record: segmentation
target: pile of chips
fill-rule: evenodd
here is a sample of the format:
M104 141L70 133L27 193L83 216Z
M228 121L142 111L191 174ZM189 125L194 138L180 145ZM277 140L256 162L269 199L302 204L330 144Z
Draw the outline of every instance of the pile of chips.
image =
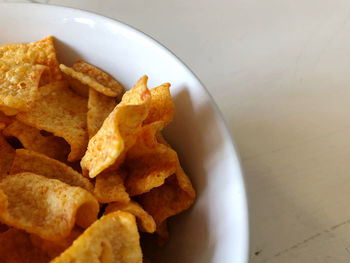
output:
M80 60L71 67L61 64L57 61L53 38L49 37L27 44L11 44L0 47L0 262L143 262L139 232L154 233L159 243L163 244L168 240L167 219L189 208L195 200L195 192L189 179L181 167L177 154L162 136L162 130L171 122L174 112L174 106L170 94L170 84L166 83L151 89L147 88L147 76L140 77L134 87L124 93L124 87L111 76L92 65Z

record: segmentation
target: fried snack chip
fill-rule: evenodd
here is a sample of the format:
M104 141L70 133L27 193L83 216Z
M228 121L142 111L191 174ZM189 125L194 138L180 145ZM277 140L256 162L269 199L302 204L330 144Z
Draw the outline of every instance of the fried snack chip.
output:
M169 83L165 83L161 85L150 90L152 99L150 110L148 115L145 121L144 120L144 124L148 124L157 121L162 121L164 122L164 126L168 125L172 120L174 115L174 104L171 97L170 90L170 85Z
M23 231L13 228L9 228L6 232L0 233L0 262L13 263L29 263L33 262L38 263L45 263L49 262L49 258L47 254L36 247L31 243L30 236L29 234Z
M52 158L60 160L65 160L70 150L69 146L65 140L59 137L53 135L43 136L39 130L33 127L31 127L17 120L13 122L3 130L3 134L8 137L9 136L15 137L20 141L24 148L38 152L46 155Z
M44 252L52 259L58 256L69 247L71 246L75 239L76 239L83 233L83 229L82 229L78 227L74 227L70 233L69 236L61 240L57 241L51 241L45 240L36 235L32 234L30 234L30 239L33 245L38 248L42 251Z
M129 194L126 191L124 184L124 180L126 176L126 172L122 169L118 169L117 171L108 172L104 172L98 175L96 179L94 190L94 194L97 199L100 203L109 203L111 202L128 203L130 200Z
M111 166L116 166L121 163L122 159L128 149L135 143L137 134L141 128L142 123L147 116L151 100L151 96L147 86L147 76L144 76L137 82L133 88L125 93L121 101L114 109L106 119L100 129L93 138L89 141L88 148L81 162L83 173L89 175L91 179L95 177L100 173L107 168Z
M51 263L71 262L80 263L100 262L129 263L142 263L142 255L135 218L132 214L121 211L117 211L104 216L90 226L79 238L75 240L72 246L70 247L58 257L54 259Z
M87 190L91 192L93 187L89 180L76 171L72 168L61 162L48 157L42 154L32 151L24 149L17 149L13 163L9 174L15 174L25 172L30 172L44 176L50 179L57 179L69 185L74 186L78 186Z
M10 109L14 112L4 110L6 114L16 113L20 111L27 111L37 98L38 94L38 89L40 78L43 73L48 67L40 65L22 64L11 64L4 61L0 58L0 106L4 106L4 109Z
M153 188L157 187L163 184L166 178L175 173L179 163L177 155L175 151L169 147L157 141L156 137L156 133L163 129L164 125L163 121L157 121L144 126L139 134L136 142L133 147L131 147L127 154L127 157L125 161L125 165L128 171L128 176L125 183L128 192L131 196L138 195L148 192Z
M111 203L107 206L104 214L108 214L112 212L119 211L119 210L133 214L136 218L139 227L141 231L151 233L155 232L156 228L156 225L154 219L137 203L133 201L131 201L127 203Z
M180 166L179 165L175 174L166 179L165 183L161 186L153 189L149 192L137 197L143 207L154 219L157 225L157 230L162 236L165 232L164 227L162 224L165 220L171 216L175 215L189 208L193 204L195 197L195 192L189 179Z
M112 97L109 97L91 88L89 90L88 108L87 117L87 127L90 140L97 132L101 127L104 121L108 116L112 112L116 105L116 99Z
M7 116L7 115L0 111L0 122L5 124L5 126L6 126L13 122L14 120L14 118L12 117Z
M123 86L119 82L103 71L81 60L79 60L73 65L72 69L62 64L60 65L60 69L67 75L71 77L80 81L81 83L86 85L107 96L116 97L121 94L124 90Z
M0 133L0 178L4 177L5 176L9 173L11 166L15 156L15 149L10 145L8 143L2 135Z
M68 236L76 223L83 228L87 227L96 220L99 209L99 204L92 194L82 188L70 186L56 179L49 179L43 176L32 173L27 172L23 173L7 176L0 181L0 221L6 224L26 231L39 236L44 239L51 241L58 241Z
M89 97L89 87L86 85L80 82L79 80L75 79L68 75L64 73L63 72L64 79L68 80L69 86L77 95L87 98Z
M59 69L59 64L56 57L56 53L52 35L39 41L33 42L26 44L11 44L0 47L0 60L8 63L20 65L26 64L35 65L39 65L48 66L49 72L43 81L46 84L53 81L61 80L62 75Z
M64 138L70 145L71 151L68 157L68 161L72 161L80 159L83 156L87 146L88 139L86 119L87 113L87 99L74 94L68 87L66 81L61 81L57 82L54 82L40 88L41 97L34 104L28 112L21 113L16 116L18 120L30 126L53 133L56 136Z

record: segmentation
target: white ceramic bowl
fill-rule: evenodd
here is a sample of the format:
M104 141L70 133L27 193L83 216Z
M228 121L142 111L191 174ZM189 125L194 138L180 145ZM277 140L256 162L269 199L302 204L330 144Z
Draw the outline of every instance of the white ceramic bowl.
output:
M168 81L173 85L171 91L175 102L176 112L174 120L166 130L166 136L178 152L184 168L192 180L198 197L194 206L187 212L170 220L171 240L167 246L154 252L152 262L213 263L244 263L248 261L248 221L245 189L239 161L228 131L219 113L205 88L189 69L181 61L165 48L146 35L120 22L84 11L61 7L32 4L0 4L0 45L13 42L28 42L38 40L48 35L55 36L59 60L69 65L79 58L92 63L112 74L127 87L131 87L139 77L145 74L149 75L149 88Z

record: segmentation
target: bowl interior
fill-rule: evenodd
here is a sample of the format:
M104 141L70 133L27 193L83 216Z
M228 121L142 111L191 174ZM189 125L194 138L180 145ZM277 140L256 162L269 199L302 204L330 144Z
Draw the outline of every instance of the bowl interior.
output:
M170 220L171 241L163 248L146 252L153 262L217 262L215 263L232 262L240 263L247 262L248 246L248 224L245 191L239 161L226 128L208 94L195 76L172 54L156 42L138 31L116 21L83 11L60 7L30 4L0 4L0 45L15 42L28 42L38 40L48 35L54 35L59 61L71 65L76 59L81 58L107 71L119 80L125 87L130 88L141 75L148 74L150 88L169 81L172 85L171 91L175 102L176 111L174 120L165 131L165 135L178 152L183 166L192 181L197 192L196 204L187 212Z

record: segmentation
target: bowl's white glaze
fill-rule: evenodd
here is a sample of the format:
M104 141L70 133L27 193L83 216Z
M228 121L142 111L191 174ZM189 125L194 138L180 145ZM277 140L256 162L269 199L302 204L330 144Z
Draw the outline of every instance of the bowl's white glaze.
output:
M168 50L146 35L120 22L84 11L61 7L31 4L0 4L0 45L13 42L28 42L38 40L48 35L55 36L59 60L70 65L79 57L107 71L119 80L125 87L130 88L141 75L148 74L150 88L168 81L173 85L171 91L175 102L176 112L174 120L166 130L166 137L176 149L185 170L192 180L198 196L195 205L187 212L170 220L171 242L163 249L156 249L152 256L152 262L213 263L246 263L248 259L248 222L246 198L243 178L238 157L222 118L204 87L188 68Z

